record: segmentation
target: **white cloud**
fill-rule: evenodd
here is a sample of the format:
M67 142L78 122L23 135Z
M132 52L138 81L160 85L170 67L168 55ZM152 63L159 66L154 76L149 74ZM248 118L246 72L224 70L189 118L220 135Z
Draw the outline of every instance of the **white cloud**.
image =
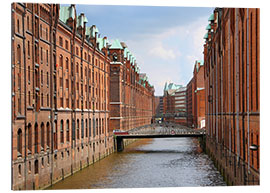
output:
M166 49L162 43L158 43L157 45L153 46L153 48L148 51L150 52L148 52L150 55L164 59L175 59L177 54L176 53L173 49Z
M162 94L165 82L168 80L177 84L186 84L192 76L194 65L196 60L203 60L203 45L204 41L203 37L206 32L205 28L207 24L207 17L202 17L188 24L189 25L176 26L169 28L161 33L149 34L140 34L140 36L132 40L127 40L126 42L132 53L133 50L139 66L141 67L141 72L146 72L149 77L150 83L154 85L157 95Z

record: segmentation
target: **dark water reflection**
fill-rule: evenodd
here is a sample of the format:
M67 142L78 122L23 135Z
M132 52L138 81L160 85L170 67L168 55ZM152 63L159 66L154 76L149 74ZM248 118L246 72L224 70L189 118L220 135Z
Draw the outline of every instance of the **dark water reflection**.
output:
M197 139L189 138L167 138L162 139L155 139L151 140L147 139L138 141L132 144L121 153L116 153L92 165L56 184L48 189L78 189L101 188L131 188L154 187L186 187L209 186L224 186L226 185L221 176L214 166L212 162L206 154L204 154L199 146Z

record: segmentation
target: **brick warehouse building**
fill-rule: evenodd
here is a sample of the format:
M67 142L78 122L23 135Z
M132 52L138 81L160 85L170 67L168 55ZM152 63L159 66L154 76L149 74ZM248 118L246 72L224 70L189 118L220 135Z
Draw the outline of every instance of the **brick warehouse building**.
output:
M181 85L177 85L173 83L167 83L166 81L164 89L163 103L164 107L163 106L164 119L166 122L170 122L185 125L187 125L186 108L186 87L185 87Z
M54 4L13 3L12 8L12 189L16 190L25 189L41 189L54 183L113 152L113 140L112 131L109 127L110 117L110 99L113 93L110 93L111 59L109 44L106 37L102 38L98 36L99 31L95 25L89 27L86 25L88 21L85 15L76 13L75 5L64 7ZM140 103L135 103L131 108L139 111L150 95L146 89L135 95ZM141 118L133 120L131 126L138 126L149 123ZM147 106L148 116L153 111L152 106ZM153 97L153 87L151 87L151 97Z
M163 110L164 112L163 106L164 108L163 101L163 96L155 96L155 117L158 118L162 118L163 116Z
M111 94L110 97L110 108L111 112L110 117L110 130L118 129L123 130L127 130L149 124L151 123L153 118L154 112L154 87L149 84L146 74L139 73L139 68L137 65L135 56L130 52L127 46L124 42L119 42L119 40L115 40L109 48L111 60L110 65L110 78L111 76L110 89Z
M192 79L190 81L187 85L187 95L186 99L187 107L187 122L188 126L196 128L203 128L205 125L205 98L204 77L204 62L202 61L196 61L194 66L193 75Z
M232 185L259 184L260 168L260 48L260 10L253 8L239 8L235 9L231 8L216 8L214 12L209 19L210 23L207 27L208 31L205 36L206 42L204 46L205 76L206 110L206 125L207 131L206 144L208 152L214 159L216 164L228 183Z

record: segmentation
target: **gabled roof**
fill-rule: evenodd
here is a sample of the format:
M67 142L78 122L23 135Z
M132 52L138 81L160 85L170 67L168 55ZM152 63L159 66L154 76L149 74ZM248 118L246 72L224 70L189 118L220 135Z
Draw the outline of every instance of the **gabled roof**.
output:
M84 27L84 23L87 23L88 21L86 17L82 12L77 18L77 25L76 23L77 27L81 27L79 26Z
M98 28L94 25L90 26L92 27L86 27L85 34L87 37L95 37L95 33L98 33L99 32Z
M198 73L200 66L203 66L204 65L204 61L202 60L196 60L195 66ZM200 65L199 66L199 64L200 64Z
M204 39L207 39L208 37L208 32L204 35Z
M74 6L70 6L68 7L64 6L60 6L60 13L59 18L62 22L66 23L66 21L70 18L75 19L75 10Z
M112 44L110 48L108 49L123 49L122 45L121 44L117 38Z
M105 38L97 38L98 48L100 50L102 50L102 48L106 47L107 41L107 39Z
M129 51L127 47L125 48L124 49L124 57L127 58L128 58Z
M165 84L164 91L175 90L176 90L182 87L182 85L178 85L173 83L169 83L168 85L167 81Z
M214 14L211 14L209 18L208 17L208 21L214 21Z

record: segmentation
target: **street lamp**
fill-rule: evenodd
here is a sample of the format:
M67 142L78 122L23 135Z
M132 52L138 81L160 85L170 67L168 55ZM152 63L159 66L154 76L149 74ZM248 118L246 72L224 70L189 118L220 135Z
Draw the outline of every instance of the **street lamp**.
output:
M259 147L258 145L254 144L253 144L249 147L251 151L257 151Z

